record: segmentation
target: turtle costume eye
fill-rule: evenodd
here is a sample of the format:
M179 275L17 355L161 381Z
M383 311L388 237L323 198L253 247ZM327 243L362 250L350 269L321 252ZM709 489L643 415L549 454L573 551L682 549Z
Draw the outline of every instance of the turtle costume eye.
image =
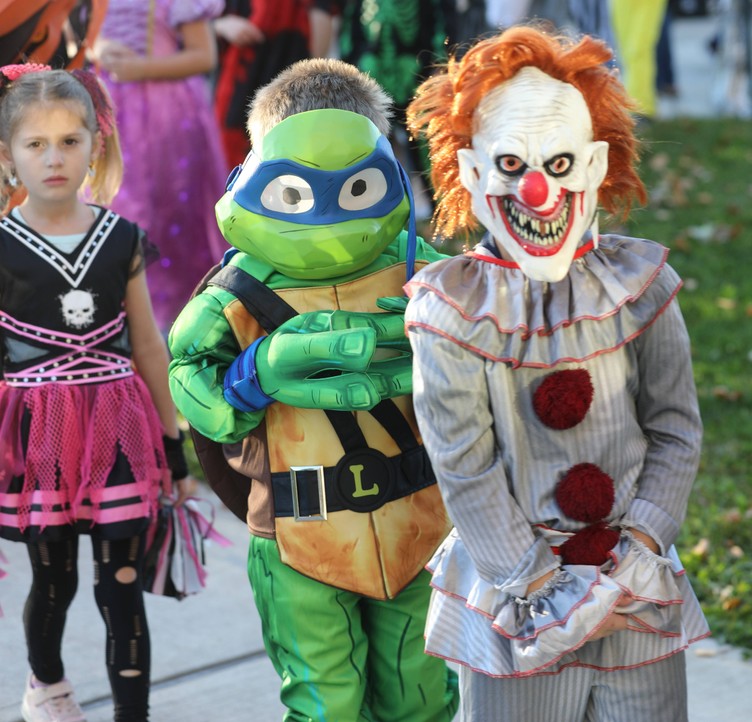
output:
M386 177L382 171L377 168L367 168L350 177L343 185L338 198L339 206L346 211L360 211L371 207L384 198L388 190Z
M308 279L326 279L356 272L373 262L400 233L409 217L413 228L411 192L406 176L395 157L390 143L366 117L346 111L323 109L293 115L276 125L230 177L226 193L216 206L219 226L228 242L248 254L266 261L276 270L293 278ZM415 242L413 231L410 243L413 249Z
M282 175L270 181L261 193L261 201L263 206L271 211L294 214L308 212L313 208L314 202L313 189L304 179L293 175Z

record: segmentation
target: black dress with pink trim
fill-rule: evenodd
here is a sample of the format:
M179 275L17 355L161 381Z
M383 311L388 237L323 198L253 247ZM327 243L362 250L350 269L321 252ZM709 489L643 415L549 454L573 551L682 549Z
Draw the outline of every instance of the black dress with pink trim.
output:
M110 539L126 538L144 530L155 511L161 489L168 490L170 475L164 455L161 424L145 384L132 367L124 300L129 277L143 266L142 233L138 227L109 210L95 208L97 218L81 242L67 254L13 216L0 220L0 516L0 537L16 540L58 539L82 532Z

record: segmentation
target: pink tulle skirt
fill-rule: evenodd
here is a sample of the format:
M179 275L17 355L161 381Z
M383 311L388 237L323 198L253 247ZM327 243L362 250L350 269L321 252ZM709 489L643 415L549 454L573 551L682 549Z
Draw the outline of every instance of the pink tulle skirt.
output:
M136 375L106 383L83 385L44 384L27 388L12 387L0 380L0 536L15 539L62 536L69 530L98 532L113 539L139 532L154 514L160 491L170 491L170 475L163 449L161 424L143 379Z

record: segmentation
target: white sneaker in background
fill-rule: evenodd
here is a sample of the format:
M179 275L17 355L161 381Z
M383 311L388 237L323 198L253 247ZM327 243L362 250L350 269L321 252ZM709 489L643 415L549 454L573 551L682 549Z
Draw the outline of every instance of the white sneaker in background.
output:
M86 722L83 712L74 697L73 689L70 683L65 679L55 684L37 687L31 685L32 675L29 674L21 708L21 712L25 722Z

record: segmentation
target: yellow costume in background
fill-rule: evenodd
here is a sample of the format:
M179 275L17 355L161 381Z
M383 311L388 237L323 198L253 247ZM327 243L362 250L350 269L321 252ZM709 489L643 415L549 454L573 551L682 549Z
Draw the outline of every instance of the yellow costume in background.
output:
M664 15L667 7L667 0L611 0L611 18L617 46L617 58L624 72L623 83L628 93L638 104L639 113L649 117L654 116L656 111L656 90L655 85L657 69L656 56L656 48Z

